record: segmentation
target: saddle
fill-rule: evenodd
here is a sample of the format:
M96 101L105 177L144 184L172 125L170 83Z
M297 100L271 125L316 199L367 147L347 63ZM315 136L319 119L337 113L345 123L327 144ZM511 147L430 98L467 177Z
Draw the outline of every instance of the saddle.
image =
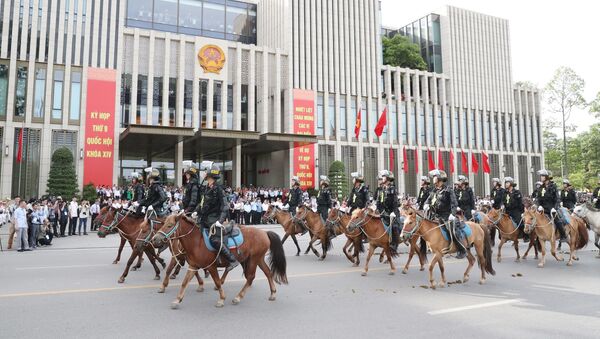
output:
M222 242L227 245L228 249L236 249L243 244L244 240L243 235L239 226L235 225L236 224L232 221L228 224L224 225ZM205 228L203 231L203 236L206 247L212 252L217 252L219 248L214 248L211 243L210 238L209 230Z

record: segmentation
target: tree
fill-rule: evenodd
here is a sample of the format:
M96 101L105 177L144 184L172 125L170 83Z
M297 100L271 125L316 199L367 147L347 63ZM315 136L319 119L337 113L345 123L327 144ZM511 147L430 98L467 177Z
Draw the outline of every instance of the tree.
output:
M52 156L50 170L47 185L47 193L53 196L61 196L66 199L69 199L76 195L78 191L77 177L74 165L74 160L71 152L68 148L64 147L56 150Z
M586 103L583 97L583 93L585 85L585 81L580 77L570 68L563 66L556 70L553 78L547 85L545 89L545 93L550 111L560 116L563 138L563 159L562 176L565 177L569 174L569 166L567 151L567 123L570 118L571 114L573 108L584 107Z
M89 183L85 185L84 186L82 190L82 200L86 200L92 203L96 200L97 196L97 193L95 185L93 183Z
M348 192L348 184L345 172L345 168L344 164L340 161L335 161L330 165L329 172L330 186L335 197L339 200Z
M598 92L595 99L589 104L590 112L591 113L597 118L600 118L600 92Z
M391 38L389 38L384 36L382 41L383 51L383 62L385 65L396 66L421 70L427 70L427 65L420 53L420 49L418 45L410 42L408 38L399 34L397 34Z

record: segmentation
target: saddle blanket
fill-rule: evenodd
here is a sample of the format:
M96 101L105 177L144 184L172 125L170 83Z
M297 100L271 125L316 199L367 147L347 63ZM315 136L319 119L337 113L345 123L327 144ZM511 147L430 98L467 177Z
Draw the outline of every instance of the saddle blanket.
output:
M471 227L467 224L463 222L462 225L462 230L467 238L472 235L472 231ZM445 228L447 227L440 227L440 230L445 240L450 241L450 237L447 229Z
M479 213L475 213L474 215L473 213L473 220L477 223L481 223L482 221L482 219Z
M567 208L562 207L560 210L562 220L566 222L567 224L571 224L571 219L570 214Z
M244 241L243 235L241 231L238 231L234 236L230 236L224 235L225 238L227 238L227 245L229 249L234 249L242 245ZM203 231L203 238L206 246L210 251L214 252L218 251L218 248L214 248L210 242L208 230L206 229L204 230Z

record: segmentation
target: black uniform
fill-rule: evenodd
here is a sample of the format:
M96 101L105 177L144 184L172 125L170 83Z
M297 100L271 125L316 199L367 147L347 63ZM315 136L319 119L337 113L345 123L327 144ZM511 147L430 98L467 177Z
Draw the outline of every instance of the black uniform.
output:
M475 209L475 197L472 189L469 185L465 188L459 190L457 198L458 205L461 209L465 218L465 221L468 221L472 219L472 213L471 211Z
M157 214L158 215L162 215L165 213L164 208L164 204L168 198L163 187L162 186L158 178L153 181L148 190L147 195L143 201L141 202L139 207L138 212L141 211L141 207L147 207L152 206Z
M418 196L417 200L418 208L419 210L423 210L424 205L428 198L432 190L430 186L426 185L421 187Z
M141 203L143 201L145 194L144 186L143 184L138 182L134 185L133 190L132 188L133 194L132 201L135 202Z
M429 205L431 210L440 221L445 223L450 227L450 231L455 235L453 238L456 247L462 257L464 254L463 247L460 243L464 237L461 224L456 219L454 223L448 221L449 216L456 214L458 205L455 193L453 189L445 185L434 189L431 193L426 203Z
M538 187L536 187L533 191L531 195L531 199L534 201L536 201L537 197L539 193L540 188Z
M288 200L287 202L289 206L289 210L292 215L296 215L296 208L301 204L303 192L302 191L299 186L293 186L288 193Z
M199 203L196 208L196 211L198 215L198 224L203 228L209 228L218 221L222 224L226 219L228 211L228 200L220 184L215 184L212 186L207 186L204 191Z
M524 208L522 199L522 195L520 191L516 189L511 190L513 191L506 191L505 195L504 204L506 213L511 217L514 222L522 227L521 223L522 213L524 212Z
M197 178L192 178L188 182L185 187L185 192L184 197L182 201L185 213L192 213L196 208L199 202L200 196L200 189Z
M566 188L568 189L563 189L561 192L561 200L563 204L563 207L567 208L568 210L573 211L574 208L577 202L577 198L575 192L572 188Z
M596 203L594 205L595 208L600 208L600 197L599 199L600 191L600 185L599 187L595 188L592 195L592 199L598 199Z
M551 211L554 208L558 212L561 206L559 204L560 200L558 190L555 183L551 181L546 181L540 188L537 197L537 201L538 205L544 209L544 213L550 218L552 218ZM566 238L566 234L564 230L562 219L562 215L558 213L558 217L554 218L554 222L560 234L562 239Z
M500 187L496 187L492 189L491 195L493 202L492 207L497 210L500 209L504 200L504 195L506 194L506 190L504 188Z
M399 206L399 202L397 192L394 184L390 183L384 188L383 211L382 217L389 226L390 222L390 214L393 213L396 215L391 226L392 228L392 237L390 245L395 250L397 249L399 232L400 230L399 220L400 220Z
M328 217L328 212L329 210L332 206L331 191L329 187L325 185L319 192L317 198L317 210L319 214L320 214L324 221L326 221Z
M348 199L348 204L350 207L350 213L355 209L361 209L365 208L369 200L369 195L368 188L362 183L358 188L354 187L353 188Z
M376 201L375 202L377 211L381 214L384 213L385 209L384 205L385 197L385 188L382 186L378 186L375 192L375 197Z

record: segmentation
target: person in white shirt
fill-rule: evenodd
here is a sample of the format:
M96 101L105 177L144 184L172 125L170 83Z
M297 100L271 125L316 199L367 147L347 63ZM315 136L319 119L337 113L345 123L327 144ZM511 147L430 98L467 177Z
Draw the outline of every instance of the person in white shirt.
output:
M85 200L81 202L83 203L82 204L80 209L79 218L78 234L80 237L81 233L81 229L83 228L83 234L87 236L87 222L89 215L90 208L89 203L89 202Z
M79 206L77 202L77 199L74 197L70 203L68 208L70 221L69 219L68 234L69 235L75 235L76 228L77 226L78 212Z
M20 200L19 206L14 212L14 216L15 228L17 235L17 246L18 252L31 251L28 240L28 225L27 221L26 208L27 204L24 200Z
M96 230L96 226L94 225L94 221L99 213L100 212L100 208L99 201L97 198L96 200L92 206L90 207L91 221L91 230Z

